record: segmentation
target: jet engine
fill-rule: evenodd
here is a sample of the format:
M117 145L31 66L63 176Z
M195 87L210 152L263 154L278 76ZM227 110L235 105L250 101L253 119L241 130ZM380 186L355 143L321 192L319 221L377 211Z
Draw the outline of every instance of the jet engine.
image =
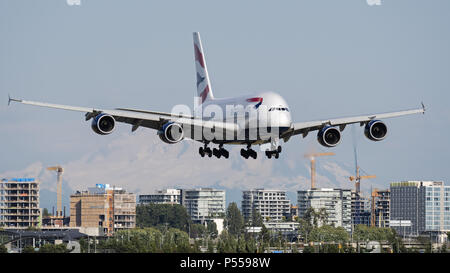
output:
M184 139L184 131L181 125L177 123L171 122L167 123L166 122L158 132L158 134L161 140L166 143L170 144L174 144L179 142Z
M106 114L98 114L98 115L94 117L91 124L91 127L95 133L102 135L106 135L109 134L114 130L116 121L115 120L113 116Z
M339 130L335 128L330 126L326 126L319 130L317 137L319 143L324 146L327 147L334 147L339 143L341 138L341 134Z
M387 126L382 121L378 120L373 120L369 122L368 122L366 126L365 127L364 133L366 137L373 141L379 141L383 140L386 136L387 132Z

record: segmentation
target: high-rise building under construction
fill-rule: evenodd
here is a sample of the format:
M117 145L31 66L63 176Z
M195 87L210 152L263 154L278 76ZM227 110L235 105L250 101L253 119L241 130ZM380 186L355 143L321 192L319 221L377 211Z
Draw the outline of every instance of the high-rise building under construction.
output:
M34 178L13 178L9 179L4 179L0 180L0 227L7 228L21 228L38 227L41 223L41 215L39 205L39 181Z
M89 188L88 191L78 192L70 196L70 227L100 227L104 233L109 236L113 235L115 231L122 229L134 228L136 221L136 195L132 193L128 193L121 188L111 187L107 184L97 184L96 187Z

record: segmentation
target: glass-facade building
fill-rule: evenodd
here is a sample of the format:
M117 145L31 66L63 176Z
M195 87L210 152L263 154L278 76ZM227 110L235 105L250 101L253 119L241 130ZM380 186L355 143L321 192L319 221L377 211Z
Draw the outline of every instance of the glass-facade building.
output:
M434 185L426 187L425 192L425 230L430 231L450 231L450 187L441 185Z
M410 234L415 235L425 232L446 232L450 231L450 186L444 186L444 182L434 181L406 181L404 182L394 182L390 184L391 196L390 220L408 220L412 222L410 227L391 227L396 229L398 233L402 234L406 233L406 235Z
M369 200L356 191L352 191L351 206L352 224L353 226L360 225L364 225L369 226L370 224L370 211Z

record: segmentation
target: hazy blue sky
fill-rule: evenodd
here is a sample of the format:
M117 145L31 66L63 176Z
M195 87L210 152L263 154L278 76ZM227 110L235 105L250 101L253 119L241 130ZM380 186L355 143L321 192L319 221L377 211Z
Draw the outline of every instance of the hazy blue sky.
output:
M302 121L399 110L419 107L422 100L428 108L427 114L386 120L389 131L387 140L373 143L364 137L362 128L356 128L359 159L363 168L385 182L410 179L443 180L448 184L450 153L450 0L383 0L381 6L369 6L365 0L253 1L169 1L81 0L81 6L68 6L65 0L30 1L14 0L0 0L0 97L5 101L0 106L0 140L1 150L0 173L10 170L20 170L37 161L50 165L77 160L97 147L130 133L130 126L120 124L116 133L108 136L95 135L81 113L33 107L15 104L7 108L7 95L25 99L83 106L143 108L169 112L174 104L191 104L196 93L192 33L198 30L201 34L213 90L216 97L234 96L260 90L272 90L278 92L288 101L294 121ZM343 132L343 142L333 150L339 161L353 164L352 131L350 127ZM314 142L315 134L310 134L305 141L300 137L292 138L284 147L283 154L297 154L302 161L304 151ZM164 160L164 153L157 156Z

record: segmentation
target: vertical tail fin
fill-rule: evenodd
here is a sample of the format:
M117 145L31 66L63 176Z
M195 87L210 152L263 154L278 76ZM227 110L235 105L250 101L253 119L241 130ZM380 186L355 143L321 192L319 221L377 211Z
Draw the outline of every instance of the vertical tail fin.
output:
M194 43L195 63L196 67L197 87L197 94L200 98L200 105L206 100L214 98L211 88L209 77L204 56L204 54L200 38L200 34L197 32L193 32Z

